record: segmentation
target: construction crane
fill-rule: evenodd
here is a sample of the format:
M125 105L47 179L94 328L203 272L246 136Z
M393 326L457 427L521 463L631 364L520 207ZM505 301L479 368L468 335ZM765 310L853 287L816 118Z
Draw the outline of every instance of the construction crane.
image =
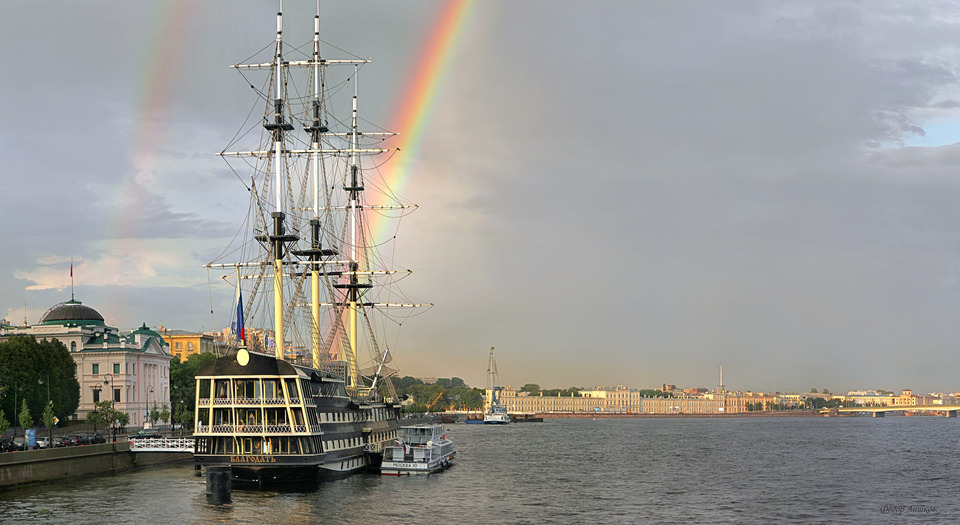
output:
M431 408L435 405L437 401L439 401L443 394L441 391L436 397L427 407L427 412L429 412Z

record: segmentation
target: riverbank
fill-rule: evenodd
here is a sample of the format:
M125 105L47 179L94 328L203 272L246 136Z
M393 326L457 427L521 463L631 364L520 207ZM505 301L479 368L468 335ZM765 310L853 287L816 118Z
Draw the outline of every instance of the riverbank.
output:
M192 453L146 452L131 451L129 441L122 442L59 448L0 453L0 490L10 486L84 476L116 473L146 466L192 459Z
M534 417L549 419L560 419L575 418L598 419L645 418L744 418L787 417L824 417L818 410L791 410L789 411L772 411L750 412L731 414L723 413L701 414L645 414L592 412L594 413L555 413L547 412L534 414Z

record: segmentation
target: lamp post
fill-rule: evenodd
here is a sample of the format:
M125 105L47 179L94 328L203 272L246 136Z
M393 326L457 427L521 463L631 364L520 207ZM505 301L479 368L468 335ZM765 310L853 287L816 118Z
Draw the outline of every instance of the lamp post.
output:
M92 391L96 393L94 397L94 406L93 413L96 414L98 413L97 408L97 404L99 397L99 393L102 389L102 386L99 382L91 387ZM94 427L93 431L96 433L96 425L98 417L96 415L94 418Z
M114 378L113 374L109 373L102 374L104 378L103 383L105 388L109 387ZM114 443L116 440L115 434L116 432L114 421L109 421L110 426L112 433ZM110 390L110 397L111 409L114 409L115 398L113 390ZM111 417L115 417L115 412L111 412Z

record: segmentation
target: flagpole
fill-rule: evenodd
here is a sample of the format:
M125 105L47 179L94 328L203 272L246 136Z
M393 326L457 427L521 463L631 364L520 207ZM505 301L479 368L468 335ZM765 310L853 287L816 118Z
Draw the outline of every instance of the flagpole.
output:
M73 258L71 258L70 274L71 282L71 301L75 301L74 291L74 287L73 266Z

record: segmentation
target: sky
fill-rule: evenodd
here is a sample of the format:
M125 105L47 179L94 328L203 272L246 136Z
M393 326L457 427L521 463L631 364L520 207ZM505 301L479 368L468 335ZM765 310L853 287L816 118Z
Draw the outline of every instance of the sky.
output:
M484 386L489 348L495 346L501 385L536 383L545 388L623 385L635 388L715 386L721 364L728 389L772 391L911 389L920 392L960 390L952 362L960 343L960 15L959 2L825 1L481 1L470 2L447 68L437 80L430 116L403 197L421 207L402 223L396 258L415 273L403 282L406 294L436 306L405 323L394 357L402 375L463 378L470 385ZM73 260L76 298L101 312L110 326L208 330L229 325L234 291L212 281L203 267L228 244L245 212L245 189L216 154L229 143L251 108L251 91L228 66L255 54L274 39L276 1L50 1L0 4L0 96L7 101L0 125L0 217L5 235L0 255L0 316L14 323L36 323L47 308L71 297L69 266ZM357 56L374 58L360 85L365 120L388 124L443 2L322 2L322 38ZM286 34L300 44L311 38L314 2L287 0L284 5Z

